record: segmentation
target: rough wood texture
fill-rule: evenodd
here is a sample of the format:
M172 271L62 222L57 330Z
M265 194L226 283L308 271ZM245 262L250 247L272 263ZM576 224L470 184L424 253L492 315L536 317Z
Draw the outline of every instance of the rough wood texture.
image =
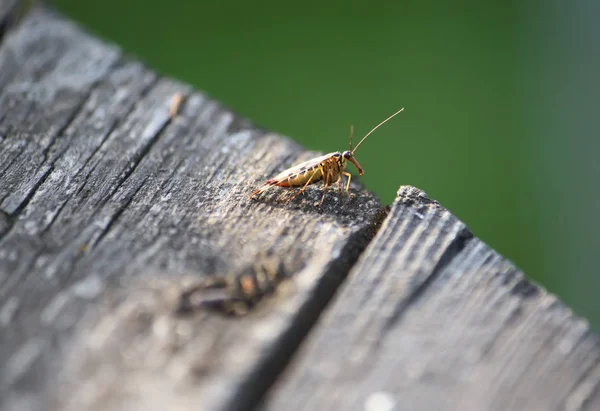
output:
M16 28L5 34L0 51L0 359L0 408L9 410L38 409L170 409L247 409L259 400L370 239L385 213L376 199L353 184L356 199L344 200L332 191L320 209L312 204L321 198L316 188L286 205L287 192L275 191L260 201L247 201L247 194L268 175L313 156L289 140L262 130L187 86L157 76L137 62L127 60L117 48L102 43L60 17L38 7ZM172 316L170 293L195 277L219 274L244 266L266 250L281 258L291 279L283 289L285 299L275 295L241 321L202 313L182 318ZM187 94L179 115L169 118L169 105L176 92Z
M282 378L272 389L262 410L594 410L600 409L600 347L597 335L591 332L587 323L577 318L553 296L527 281L515 267L472 235L465 225L422 192L411 187L402 187L391 211L377 235L351 271L346 281Z

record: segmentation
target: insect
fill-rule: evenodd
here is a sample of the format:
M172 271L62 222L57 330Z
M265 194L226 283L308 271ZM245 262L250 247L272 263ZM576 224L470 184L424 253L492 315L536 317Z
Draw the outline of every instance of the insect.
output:
M205 278L181 292L176 312L180 314L188 313L201 308L217 310L227 314L237 316L244 315L262 299L266 296L274 292L277 286L286 276L282 263L272 258L258 258L256 262L237 272L229 273L224 275Z
M355 158L354 153L366 138L378 128L404 110L404 107L380 123L364 136L354 148L352 146L353 128L351 125L350 140L350 150L339 152L333 152L304 162L283 171L274 177L268 180L256 190L250 194L250 198L256 195L264 192L273 187L280 187L287 188L302 187L299 191L290 197L289 201L293 200L298 194L303 194L308 185L323 181L324 185L323 194L320 205L322 205L326 193L329 186L337 182L340 193L343 194L342 187L342 175L347 177L345 192L350 196L349 188L352 175L344 170L348 161L354 164L358 171L359 175L363 175L364 171Z

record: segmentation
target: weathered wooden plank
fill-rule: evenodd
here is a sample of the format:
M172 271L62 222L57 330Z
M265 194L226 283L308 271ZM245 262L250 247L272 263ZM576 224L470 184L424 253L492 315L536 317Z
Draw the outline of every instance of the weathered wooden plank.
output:
M313 155L289 140L260 129L208 97L174 81L160 77L138 63L127 60L117 48L98 41L59 16L38 8L4 38L0 51L0 339L0 408L4 409L199 409L247 409L257 402L291 355L366 244L385 214L376 199L353 184L357 197L348 201L331 192L321 208L313 206L321 192L311 189L288 205L277 191L258 201L247 201L247 194L266 176ZM174 317L171 295L191 278L220 274L244 266L266 250L280 258L290 279L275 298L268 299L242 320L201 312L185 317ZM172 120L168 113L171 97L179 91L187 95L179 115Z
M528 281L514 266L472 235L464 224L422 192L411 187L401 187L391 212L375 238L353 268L344 284L281 379L268 394L262 409L271 410L393 410L552 410L600 410L600 345L597 335L590 331L588 324L575 316L553 296Z

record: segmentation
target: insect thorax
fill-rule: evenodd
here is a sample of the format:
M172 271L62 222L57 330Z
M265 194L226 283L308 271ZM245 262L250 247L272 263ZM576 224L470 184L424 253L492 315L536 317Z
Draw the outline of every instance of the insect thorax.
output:
M347 159L339 152L335 152L332 156L332 157L339 168L339 171L343 171L345 168Z

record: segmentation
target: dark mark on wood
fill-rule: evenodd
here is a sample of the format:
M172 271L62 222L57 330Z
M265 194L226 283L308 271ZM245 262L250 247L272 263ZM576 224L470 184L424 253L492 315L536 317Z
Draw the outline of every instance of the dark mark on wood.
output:
M290 276L283 265L280 259L275 256L261 253L255 257L253 262L240 270L216 276L215 275L198 280L178 293L177 303L174 312L180 315L191 315L200 310L210 310L233 316L239 316L247 314L252 308L279 288L280 283Z

